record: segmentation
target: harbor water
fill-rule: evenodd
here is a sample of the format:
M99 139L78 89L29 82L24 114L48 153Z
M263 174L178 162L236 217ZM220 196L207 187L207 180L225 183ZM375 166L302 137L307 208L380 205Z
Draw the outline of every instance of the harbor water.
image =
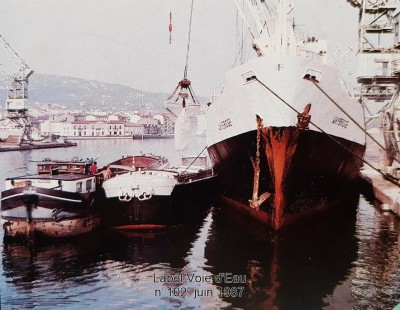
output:
M0 277L1 309L233 309L393 309L400 301L400 219L392 214L380 211L376 202L356 192L353 198L345 202L343 207L318 220L285 233L260 237L247 234L237 225L227 222L217 203L212 204L208 211L181 225L156 234L143 234L125 235L108 232L102 232L71 240L30 246L4 243L2 229L0 233ZM111 139L107 140L79 140L77 146L63 149L37 150L0 153L1 180L0 189L4 190L4 179L36 171L35 162L45 158L70 159L75 156L84 157L98 157L97 162L102 166L125 155L135 155L141 152L162 155L170 159L172 165L177 165L179 156L174 149L173 139L151 140ZM204 139L197 137L184 155L198 155L205 147Z

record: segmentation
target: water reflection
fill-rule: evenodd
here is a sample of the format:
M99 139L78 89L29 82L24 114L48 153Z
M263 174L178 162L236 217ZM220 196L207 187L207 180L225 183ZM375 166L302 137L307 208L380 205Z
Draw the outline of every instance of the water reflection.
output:
M400 222L396 216L388 212L382 212L377 208L373 208L369 204L360 204L357 221L357 235L359 245L358 254L358 258L355 264L354 277L351 290L353 295L360 302L354 309L370 309L372 305L374 309L392 308L400 302Z
M133 264L144 263L148 264L163 263L170 265L173 268L182 268L186 263L185 258L191 247L192 243L196 237L196 235L201 227L203 218L198 219L184 225L179 225L158 233L130 233L132 234L116 233L108 234L106 242L104 244L107 257L114 260Z
M0 155L1 160L0 161L0 171L2 171L2 178L0 181L0 190L4 190L5 186L4 185L4 179L7 177L27 174L30 168L31 151L23 151L19 152L1 152ZM9 164L12 163L12 165Z
M207 244L205 254L213 273L228 272L247 275L248 281L242 298L224 298L236 307L241 307L251 309L321 309L328 303L323 299L332 294L336 287L351 274L352 262L357 258L357 243L354 237L358 196L354 196L339 206L315 218L313 224L300 228L296 226L295 231L286 231L271 237L271 240L259 240L256 236L243 234L240 227L231 222L228 230L225 217L217 213L210 239Z
M204 270L191 267L195 260L193 251L197 251L195 245L200 235L204 233L204 214L183 225L171 228L161 233L153 234L148 233L128 235L106 232L52 245L37 245L30 247L22 244L4 243L2 256L3 274L6 284L2 286L2 307L32 308L38 306L54 309L55 307L80 303L78 307L89 306L103 306L106 298L107 306L121 309L130 308L142 308L145 304L163 308L184 305L190 307L202 305L203 301L199 298L195 300L192 292L187 299L174 296L167 290L174 287L180 283L155 283L154 274L159 276L188 273L202 274ZM205 239L196 246L204 249ZM155 290L159 290L164 294L155 296ZM188 282L181 283L188 288ZM212 305L216 305L216 301L212 301Z
M2 296L2 304L5 308L18 305L30 308L39 305L55 305L68 303L79 302L73 292L78 286L81 291L79 294L84 294L89 287L99 281L96 277L96 266L100 252L97 244L93 242L93 238L88 237L72 241L48 245L41 245L33 247L29 247L24 244L12 243L4 243L2 257L3 271L3 275L6 280L8 285L1 290L6 293ZM7 294L8 289L13 293ZM51 296L46 294L51 292ZM17 294L13 290L17 290Z
M75 307L110 307L121 309L150 307L157 308L214 308L235 307L247 309L369 309L392 308L400 302L399 285L400 281L399 220L391 214L383 215L364 200L356 197L314 219L312 226L306 223L303 227L269 236L269 241L244 233L241 227L229 222L215 209L214 213L206 214L188 223L157 234L143 234L127 235L103 233L56 244L31 247L17 244L4 244L2 256L3 271L1 288L2 292L2 308L33 308L39 306L51 309L68 305ZM162 283L153 278L180 274L213 278L211 282L204 281L191 282L187 276L182 281ZM245 283L216 283L214 277L222 273L247 277ZM233 296L231 290L221 295L218 287L227 288L243 287L242 297ZM195 292L212 292L209 296L194 297ZM188 291L184 297L177 294L182 292L182 287Z

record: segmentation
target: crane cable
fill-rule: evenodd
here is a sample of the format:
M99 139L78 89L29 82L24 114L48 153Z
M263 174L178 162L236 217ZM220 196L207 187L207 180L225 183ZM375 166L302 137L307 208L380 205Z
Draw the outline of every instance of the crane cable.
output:
M184 79L188 78L187 77L188 66L189 54L190 46L191 32L192 20L193 6L194 0L192 0L191 5L190 19L189 22L188 39L187 47L186 62L184 72Z

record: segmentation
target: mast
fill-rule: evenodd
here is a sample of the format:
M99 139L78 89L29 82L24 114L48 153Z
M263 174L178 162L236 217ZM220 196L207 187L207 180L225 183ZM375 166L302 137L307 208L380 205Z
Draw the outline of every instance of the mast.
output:
M282 55L307 56L310 55L319 57L321 61L326 62L327 40L319 40L300 31L295 27L293 19L290 15L294 7L292 3L286 0L279 1L278 6L274 7L270 1L264 0L232 0L252 40L253 47L259 57L263 56Z

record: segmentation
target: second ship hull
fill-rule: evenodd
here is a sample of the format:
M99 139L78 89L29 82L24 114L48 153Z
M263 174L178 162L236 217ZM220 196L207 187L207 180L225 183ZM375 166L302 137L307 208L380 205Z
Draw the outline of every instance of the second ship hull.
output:
M147 230L158 229L181 224L187 219L201 213L202 210L206 210L213 197L211 188L212 184L211 180L204 180L187 184L176 185L170 195L153 195L149 200L139 200L136 196L128 201L122 201L119 197L109 198L105 199L104 214L104 223L109 226L119 230Z
M213 197L212 187L214 178L210 176L195 180L189 180L185 182L180 182L172 176L174 173L161 170L154 171L148 171L144 174L137 172L130 174L129 173L117 176L108 180L103 184L104 194L103 218L106 225L120 230L137 230L158 229L183 223L187 218L192 217L207 208Z

